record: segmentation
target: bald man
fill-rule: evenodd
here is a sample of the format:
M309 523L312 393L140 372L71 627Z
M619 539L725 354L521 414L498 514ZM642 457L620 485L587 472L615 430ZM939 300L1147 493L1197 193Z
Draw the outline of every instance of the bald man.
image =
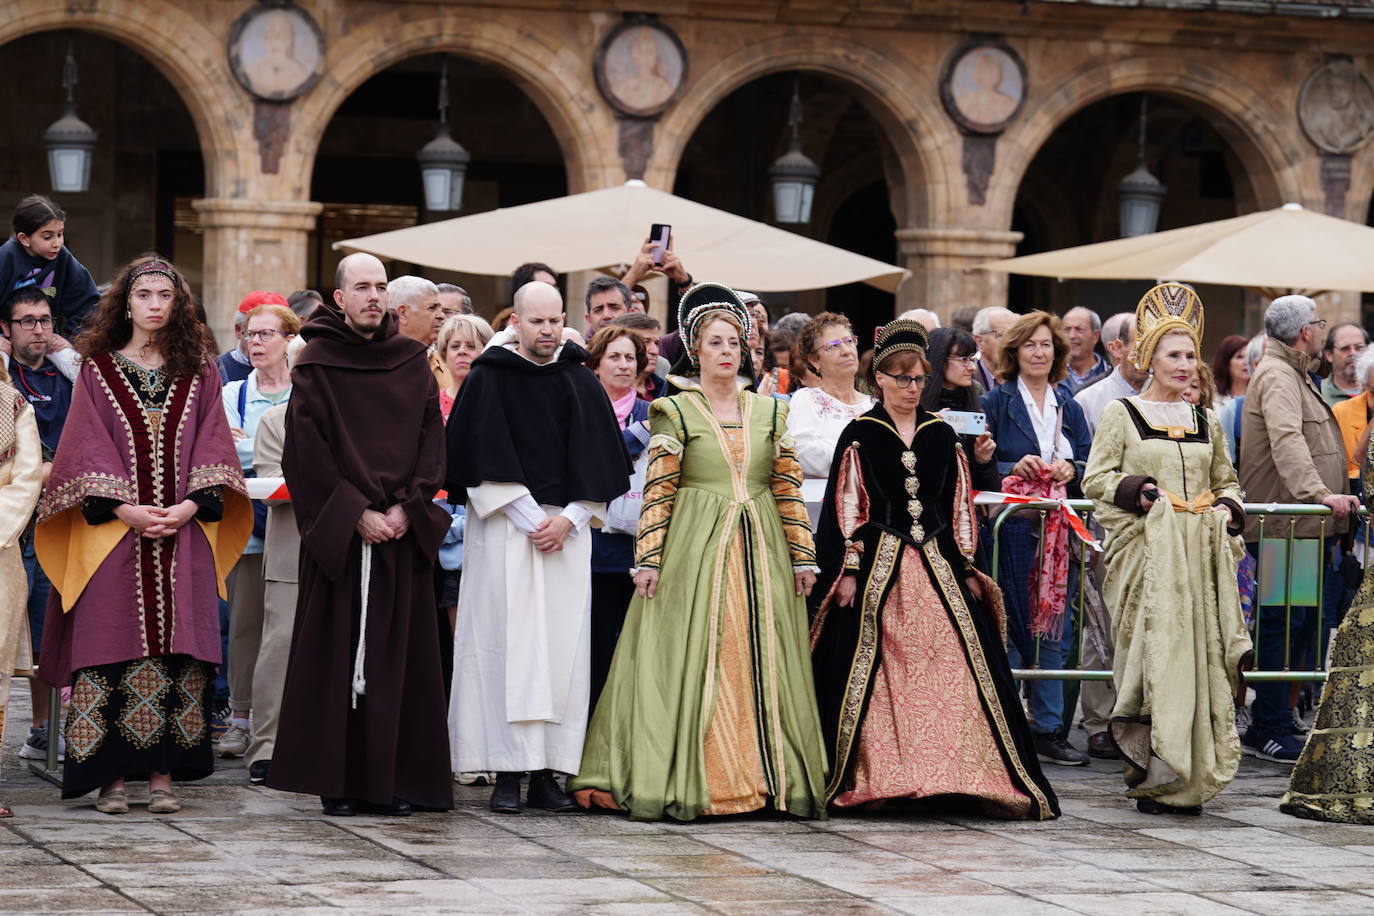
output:
M509 343L491 345L474 361L448 425L448 493L467 502L463 573L459 597L449 724L454 772L497 772L490 808L499 813L516 813L527 805L551 811L573 811L577 806L554 775L579 769L587 719L590 683L591 536L587 528L629 485L630 464L611 404L593 373L583 365L587 351L564 339L564 306L557 288L534 280L517 290ZM521 799L521 776L530 772L528 798Z
M453 805L432 568L450 516L431 501L443 480L443 433L436 388L423 343L398 332L396 315L388 310L388 279L380 260L360 252L340 261L333 304L321 304L301 330L307 343L294 365L281 462L301 537L297 613L274 753L266 781L271 788L319 795L326 815L347 816L360 812L405 815L415 808L448 810Z

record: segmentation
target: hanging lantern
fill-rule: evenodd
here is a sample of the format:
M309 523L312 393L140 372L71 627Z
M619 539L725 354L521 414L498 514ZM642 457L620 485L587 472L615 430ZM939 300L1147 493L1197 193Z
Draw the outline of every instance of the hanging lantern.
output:
M798 79L794 85L789 116L790 141L789 150L775 161L768 171L772 183L774 203L774 217L777 223L794 224L808 224L810 220L815 188L821 174L820 167L802 152L800 134L802 113Z
M76 115L75 88L77 81L76 62L69 42L63 73L63 86L66 91L67 108L65 114L46 129L42 139L47 152L52 190L62 193L83 193L89 190L93 151L99 135Z
M439 95L439 122L436 136L418 152L425 208L431 212L461 211L466 170L470 159L469 153L452 138L447 123L448 94L447 81L447 59L442 62Z
M1146 131L1146 97L1142 94L1136 168L1119 183L1117 188L1121 237L1126 238L1151 234L1157 230L1163 200L1166 193L1166 186L1147 169L1146 162L1145 145Z

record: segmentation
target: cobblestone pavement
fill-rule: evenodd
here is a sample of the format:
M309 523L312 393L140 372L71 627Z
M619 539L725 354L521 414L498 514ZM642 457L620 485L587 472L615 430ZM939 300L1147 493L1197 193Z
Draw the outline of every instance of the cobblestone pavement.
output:
M0 799L14 805L16 817L0 826L0 912L312 913L345 908L371 913L565 913L688 914L893 913L1015 916L1057 913L1101 914L1374 913L1374 829L1316 824L1281 815L1275 805L1286 783L1285 768L1246 759L1239 779L1197 819L1141 815L1120 796L1117 766L1097 760L1088 768L1049 767L1066 816L1040 824L919 813L837 817L825 823L770 817L716 819L688 825L632 823L612 815L493 815L485 809L486 790L459 788L455 813L325 819L315 799L248 786L242 761L227 761L211 780L180 789L185 808L176 816L149 816L143 806L145 786L132 786L130 814L116 818L95 812L92 798L61 802L56 789L21 766L16 753L26 731L27 698L20 689L12 703Z

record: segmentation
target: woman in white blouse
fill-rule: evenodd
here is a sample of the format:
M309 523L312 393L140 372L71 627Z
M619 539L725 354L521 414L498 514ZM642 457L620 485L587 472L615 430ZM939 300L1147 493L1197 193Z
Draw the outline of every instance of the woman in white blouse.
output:
M799 333L798 348L811 373L819 378L819 385L800 389L792 395L787 422L788 430L795 442L796 454L806 478L828 478L833 454L841 433L850 422L868 411L875 400L857 389L858 354L857 341L848 318L839 313L823 312L811 318Z

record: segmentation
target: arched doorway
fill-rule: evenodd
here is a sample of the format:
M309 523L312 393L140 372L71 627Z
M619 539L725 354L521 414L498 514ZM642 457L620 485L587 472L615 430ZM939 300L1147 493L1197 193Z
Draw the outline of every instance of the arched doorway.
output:
M1142 94L1135 92L1109 97L1084 107L1057 127L1032 159L1019 185L1011 227L1025 235L1016 252L1021 255L1119 238L1118 182L1136 167ZM1151 92L1146 97L1145 165L1166 187L1157 229L1165 230L1227 218L1257 209L1260 205L1254 181L1230 140L1226 119L1202 106L1173 96ZM1068 281L1015 276L1010 279L1009 305L1020 312L1037 308L1061 313L1081 303L1104 316L1132 309L1151 281ZM1239 287L1200 285L1199 292L1207 306L1209 336L1254 332L1246 326L1247 293Z
M339 254L329 248L336 240L561 196L569 191L563 153L551 127L529 97L496 68L456 55L427 54L406 59L370 77L343 101L324 130L312 172L311 199L324 205L315 231L311 234L307 265L308 282L320 290L330 290ZM441 64L446 59L449 89L448 119L453 137L470 152L461 212L428 213L424 208L416 152L435 136ZM394 263L391 274L415 272L439 282L457 282L469 291L478 310L490 316L509 302L504 278L453 274Z
M85 31L44 31L23 36L0 47L7 74L26 76L0 81L0 121L8 126L0 137L0 211L8 235L9 214L20 198L32 193L50 194L67 212L67 243L100 284L107 281L119 266L141 253L154 249L173 259L198 291L202 281L203 247L198 217L190 202L206 194L206 172L195 122L176 88L147 58L121 42ZM65 96L60 77L69 42L78 67L77 114L98 132L89 191L79 194L52 194L42 132L65 111Z
M730 92L701 120L684 146L675 177L674 194L760 221L774 220L768 169L788 148L790 101L795 88L802 102L802 148L821 170L809 224L782 227L892 264L896 259L896 211L904 208L905 187L898 156L881 124L871 115L860 90L843 80L823 73L775 72L747 82ZM840 310L849 315L862 339L871 340L872 329L893 316L894 296L858 283L833 289L766 294L773 316L792 311ZM684 259L689 259L690 240L681 240Z

